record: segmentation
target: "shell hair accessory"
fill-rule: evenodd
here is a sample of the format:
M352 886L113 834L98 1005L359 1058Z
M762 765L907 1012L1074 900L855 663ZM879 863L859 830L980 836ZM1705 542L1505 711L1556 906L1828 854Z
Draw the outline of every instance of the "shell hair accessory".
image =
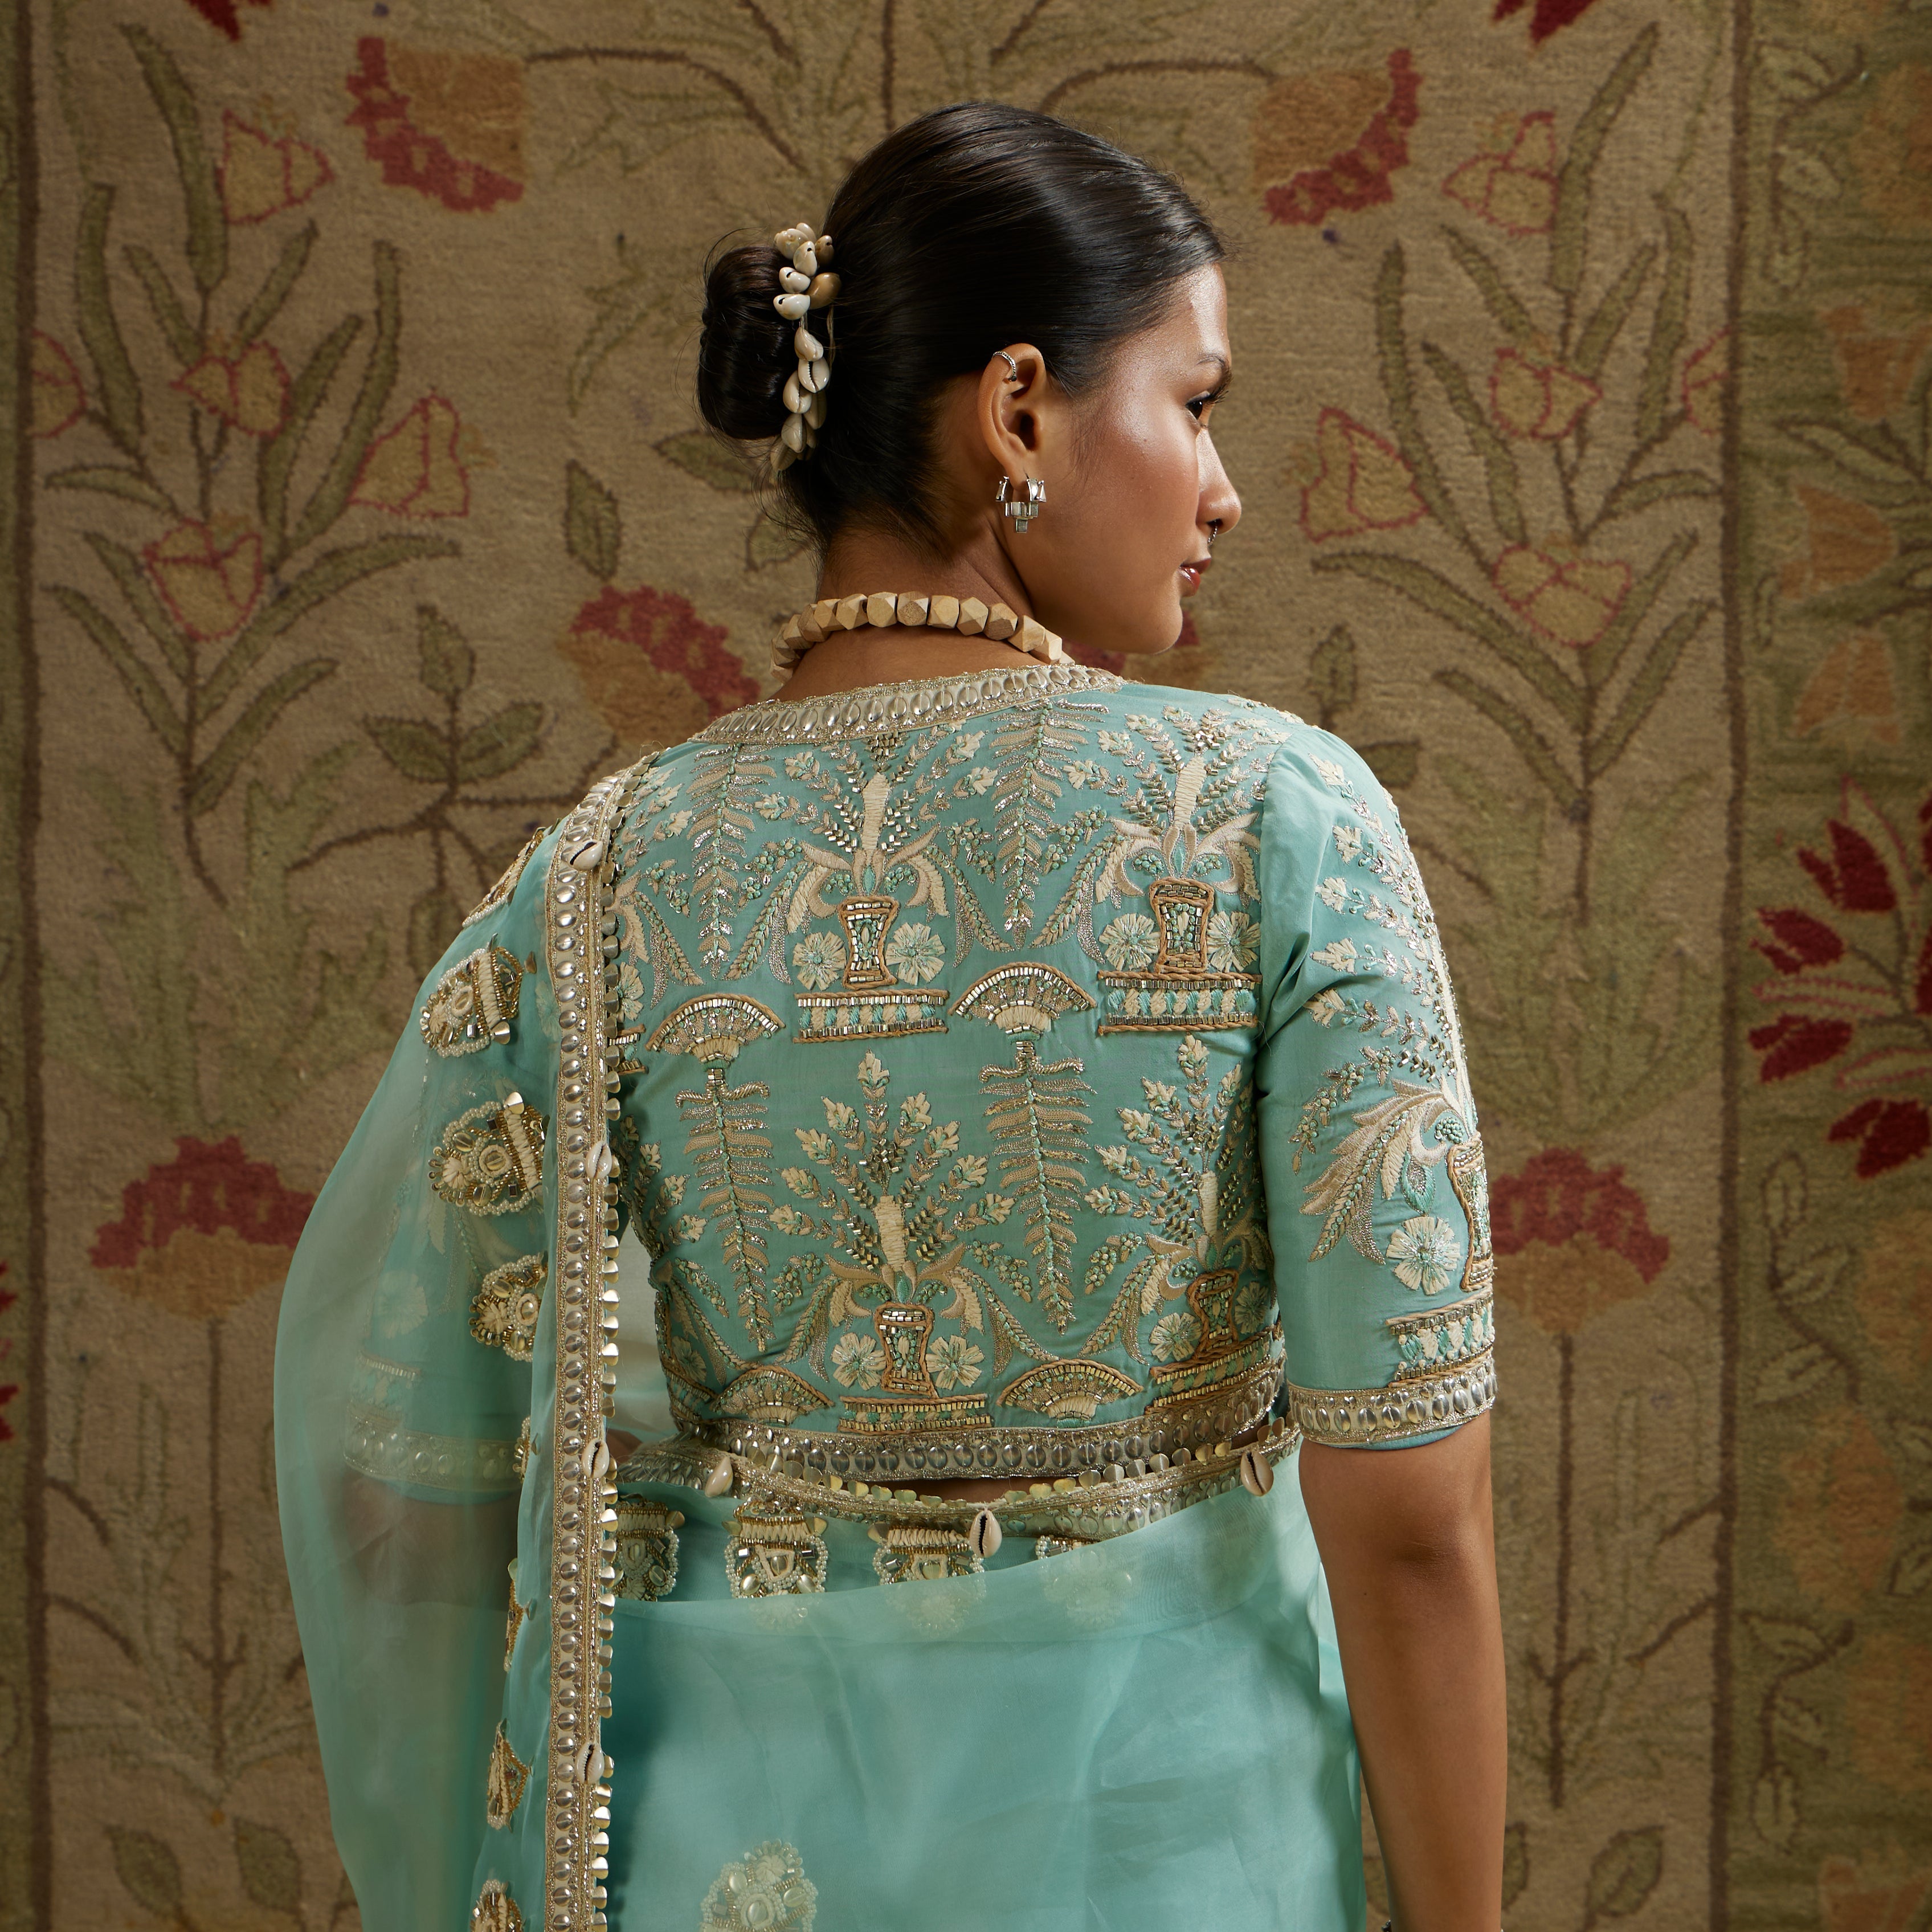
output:
M826 416L825 391L829 383L833 328L830 307L839 290L839 277L828 269L834 253L832 238L802 222L776 233L773 244L790 261L780 272L782 292L772 299L778 314L796 325L792 342L797 366L785 382L783 396L787 416L770 458L773 475L780 473L812 450ZM823 341L806 322L811 310L824 310Z

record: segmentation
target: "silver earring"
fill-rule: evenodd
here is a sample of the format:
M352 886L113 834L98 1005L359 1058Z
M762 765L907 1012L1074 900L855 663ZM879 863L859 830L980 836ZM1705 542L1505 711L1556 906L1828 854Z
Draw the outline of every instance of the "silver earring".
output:
M1006 362L1010 370L1010 380L1018 382L1019 379L1016 360L1008 352L1003 350L994 350L994 354Z
M1004 514L1012 520L1016 536L1025 534L1032 520L1036 516L1046 494L1044 480L1027 477L1022 496L1007 476L1001 475L996 489L996 502L1003 506Z

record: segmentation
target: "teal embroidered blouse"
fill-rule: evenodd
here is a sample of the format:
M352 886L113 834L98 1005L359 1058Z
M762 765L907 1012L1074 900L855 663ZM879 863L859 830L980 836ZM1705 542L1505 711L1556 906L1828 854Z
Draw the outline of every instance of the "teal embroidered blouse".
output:
M1480 1144L1449 982L1428 902L1392 802L1357 754L1334 736L1252 701L1139 686L1076 667L1043 667L744 708L655 758L637 778L614 840L620 1112L612 1136L625 1210L652 1255L662 1358L680 1427L737 1448L781 1430L844 1462L868 1449L926 1472L1087 1466L1131 1424L1148 1453L1248 1428L1276 1401L1312 1439L1384 1444L1439 1433L1492 1399L1489 1242ZM506 986L533 932L454 968L454 984Z

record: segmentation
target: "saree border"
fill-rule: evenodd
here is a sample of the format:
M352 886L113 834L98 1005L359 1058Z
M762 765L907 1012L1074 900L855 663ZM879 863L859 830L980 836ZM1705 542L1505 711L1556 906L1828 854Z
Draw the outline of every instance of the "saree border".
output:
M599 1932L606 1919L610 1762L602 1750L601 1719L609 1713L609 1666L614 1628L616 1491L604 1425L616 1382L615 1196L606 1105L614 1070L609 1057L617 968L604 957L603 926L614 881L611 834L640 774L651 762L650 754L622 772L601 780L562 822L545 879L546 947L558 1022L555 1156L556 1396L552 1442L550 1702L547 1726L546 1868L542 1922L548 1932Z

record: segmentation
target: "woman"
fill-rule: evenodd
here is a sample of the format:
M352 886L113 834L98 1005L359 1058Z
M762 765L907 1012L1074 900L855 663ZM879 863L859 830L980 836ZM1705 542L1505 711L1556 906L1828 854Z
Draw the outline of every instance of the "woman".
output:
M422 1011L314 1211L290 1275L278 1356L278 1464L291 1570L341 1848L370 1932L438 1928L958 1929L996 1926L1341 1932L1362 1923L1357 1741L1403 1932L1487 1932L1498 1922L1504 1745L1487 1474L1490 1267L1480 1150L1439 942L1392 805L1358 757L1334 737L1252 702L1130 683L1066 660L1060 633L1144 659L1164 651L1240 506L1210 438L1230 361L1217 237L1172 179L1048 116L971 103L901 128L854 169L824 224L724 256L709 278L698 396L716 429L768 452L781 506L819 544L821 596L779 634L782 689L608 780L509 869L425 984ZM669 1430L647 1426L618 1283L624 1236L648 1250Z

